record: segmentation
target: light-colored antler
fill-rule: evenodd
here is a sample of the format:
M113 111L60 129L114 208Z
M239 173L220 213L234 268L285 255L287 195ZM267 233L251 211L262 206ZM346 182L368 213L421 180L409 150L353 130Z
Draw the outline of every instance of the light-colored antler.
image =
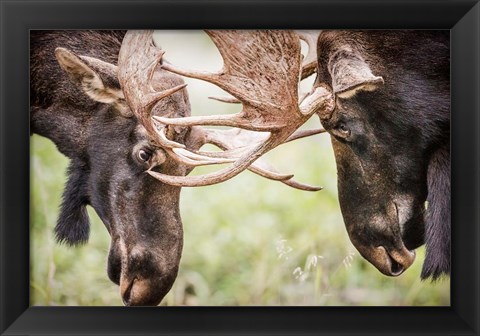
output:
M236 160L231 166L213 173L199 176L170 176L149 170L152 176L166 183L179 186L204 186L222 182L236 175L249 167L255 172L266 177L283 181L292 186L307 190L319 189L291 180L291 175L277 174L265 163L256 161L264 154L282 143L299 137L293 133L310 118L316 111L333 109L334 103L332 93L324 87L318 87L300 103L298 97L298 85L302 71L299 35L291 31L231 31L207 31L222 56L224 63L223 69L217 73L196 72L176 67L170 64L163 64L162 68L178 74L207 81L216 85L232 95L233 99L229 98L219 100L231 102L240 102L244 105L240 114L177 118L154 117L156 121L163 125L194 126L202 125L229 126L243 129L233 137L228 137L218 131L204 129L206 141L215 144L226 151L222 153L194 153L198 161ZM187 156L187 153L174 149L177 154ZM244 136L239 146L240 135ZM308 132L300 136L307 136Z
M165 147L172 148L180 147L184 149L184 145L168 140L163 131L157 129L151 120L151 112L156 103L162 99L184 88L185 84L174 87L167 90L158 92L153 89L151 83L152 78L158 64L161 60L164 52L153 45L153 31L129 31L125 36L119 55L118 63L119 67L118 73L119 81L122 87L126 101L153 141Z
M223 152L201 152L202 155L220 157L230 157L240 152L249 145L251 146L255 143L260 143L266 139L269 133L262 133L235 128L228 130L209 130L205 133L207 138L206 142L213 144L225 151ZM313 186L299 182L293 179L293 175L289 174L279 174L276 169L265 160L263 158L259 158L248 167L249 170L263 177L274 180L278 180L285 184L294 188L309 191L317 191L322 189L321 187ZM284 143L308 136L325 132L322 128L321 130L308 130L296 132L291 138L287 139Z
M157 117L151 118L154 106L162 99L184 88L185 84L175 86L159 92L153 88L152 82L155 71L165 71L157 68L162 59L164 52L153 44L153 31L129 31L125 36L119 56L119 69L118 74L125 98L132 111L147 132L151 141L161 148L174 159L178 162L191 166L231 163L237 160L249 150L246 145L260 145L268 134L241 130L222 131L218 130L206 130L196 127L197 137L200 132L203 139L202 143L211 143L226 151L219 153L196 153L186 150L184 145L167 139L168 124L159 122ZM259 161L249 168L261 176L275 180L279 180L293 187L306 190L319 190L317 188L294 181L291 174L281 174L265 162ZM152 170L153 166L146 172L156 177L161 175ZM249 133L248 137L244 134Z
M177 85L162 91L156 91L152 85L152 80L158 65L162 59L164 51L156 47L153 43L153 31L128 31L123 40L118 60L118 78L123 90L126 101L133 113L144 127L151 141L179 162L189 165L204 165L224 163L231 163L235 159L223 158L212 159L200 156L185 150L185 145L172 141L167 138L166 124L161 124L152 119L152 110L157 103L164 98L176 92L185 88L186 84Z

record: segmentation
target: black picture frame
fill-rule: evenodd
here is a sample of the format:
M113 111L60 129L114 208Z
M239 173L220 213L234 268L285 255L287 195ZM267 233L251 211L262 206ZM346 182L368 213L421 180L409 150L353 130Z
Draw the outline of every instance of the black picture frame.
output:
M480 299L479 280L479 198L480 38L480 4L476 1L448 1L432 0L410 1L332 1L266 1L157 1L109 0L97 1L46 1L0 0L1 43L0 74L0 129L0 329L1 335L239 335L351 335L356 334L375 335L478 335L480 329L478 320ZM451 29L452 87L452 266L451 307L166 307L144 308L102 307L29 307L29 29L83 29L134 29L274 28L317 29L321 28L434 29Z

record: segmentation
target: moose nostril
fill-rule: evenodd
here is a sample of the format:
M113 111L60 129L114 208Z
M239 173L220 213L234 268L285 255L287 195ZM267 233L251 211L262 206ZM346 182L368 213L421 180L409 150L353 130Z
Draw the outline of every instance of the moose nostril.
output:
M125 290L122 290L122 286L121 289L121 294L124 305L129 306L130 304L131 299L131 295L132 289L136 279L133 279Z
M134 277L133 281L128 283L123 281L120 287L121 294L123 302L126 306L157 306L171 287L172 286L164 287L156 285L149 279L143 279Z
M389 250L385 249L390 265L390 272L392 276L397 276L403 273L413 262L415 258L415 251L410 251L403 246L400 250Z
M376 250L373 260L375 266L384 274L390 276L399 276L407 269L411 266L415 259L415 252L409 250L404 246L398 249L394 249L392 248L388 249L382 246L380 246L375 249Z
M396 261L389 255L388 255L390 259L391 265L391 273L393 276L397 276L403 273L404 269L404 268L401 264Z

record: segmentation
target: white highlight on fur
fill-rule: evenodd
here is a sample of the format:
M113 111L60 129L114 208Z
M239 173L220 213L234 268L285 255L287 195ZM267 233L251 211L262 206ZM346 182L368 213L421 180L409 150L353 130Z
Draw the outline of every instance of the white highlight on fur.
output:
M398 195L395 199L394 201L397 207L398 219L399 224L402 229L403 225L411 218L412 214L412 207L414 199L411 195Z
M359 85L355 87L352 89L337 93L337 97L346 99L354 96L360 91L374 91L378 88L377 84L366 83L366 84Z

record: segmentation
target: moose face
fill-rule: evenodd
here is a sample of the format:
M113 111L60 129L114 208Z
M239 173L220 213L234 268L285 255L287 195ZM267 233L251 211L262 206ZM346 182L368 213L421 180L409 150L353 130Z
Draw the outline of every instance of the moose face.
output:
M68 182L64 192L61 212L56 228L56 234L59 241L74 244L85 242L88 238L89 221L85 208L87 204L91 205L99 215L112 237L108 259L108 275L113 282L119 285L122 298L126 305L157 305L170 289L177 275L183 244L183 234L179 208L180 188L162 183L147 174L146 170L183 176L188 172L187 166L171 159L161 147L154 143L145 126L127 105L117 79L111 72L116 66L89 58L81 58L65 49L57 49L56 56L61 66L75 83L92 99L101 104L85 125L84 147L71 157ZM175 116L189 115L190 107L185 90L181 90L164 97L151 111L152 115ZM151 82L154 90L162 91L184 83L179 77L159 69L154 75ZM170 132L170 138L180 143L186 143L187 129L178 127Z
M449 272L450 240L449 200L450 196L449 157L449 94L448 35L443 33L414 32L350 32L333 31L321 33L318 46L319 66L317 85L329 85L336 97L333 113L320 113L322 124L331 136L337 166L339 199L344 220L350 239L361 254L385 275L398 276L412 264L415 258L414 249L427 242L427 252L422 277L435 277Z
M99 115L98 125L93 131L89 144L90 164L90 172L88 178L91 204L100 216L112 238L108 260L108 275L113 282L120 285L120 290L124 303L128 305L157 305L171 287L176 277L182 249L183 239L182 224L179 211L180 188L167 185L157 181L145 172L151 161L158 160L163 163L155 170L178 175L186 175L185 167L166 159L164 151L151 145L143 127L133 120L124 120L112 123L109 119L115 111L104 115ZM110 123L111 127L106 128L101 126Z
M382 95L378 93L361 92L355 98L337 99L336 109L328 120L323 123L330 132L337 165L339 198L342 212L349 236L360 253L384 274L394 276L399 275L413 263L415 256L413 250L424 243L424 203L427 195L426 170L428 162L422 155L426 152L420 137L415 130L405 126L393 115L386 117L382 109L377 110L372 103Z

